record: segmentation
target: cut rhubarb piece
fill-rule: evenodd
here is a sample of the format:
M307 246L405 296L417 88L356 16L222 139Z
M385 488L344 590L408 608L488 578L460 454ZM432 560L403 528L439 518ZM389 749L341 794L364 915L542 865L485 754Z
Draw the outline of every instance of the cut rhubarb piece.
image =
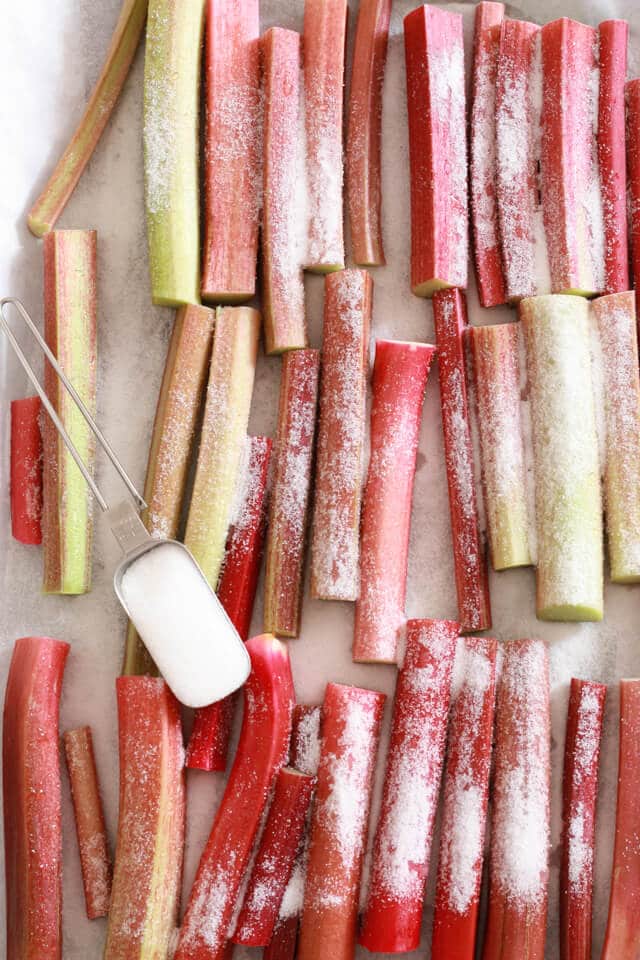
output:
M309 492L313 454L320 355L318 350L307 349L290 352L283 357L282 363L274 477L270 501L266 556L264 615L264 630L284 637L297 637L299 633Z
M103 67L80 122L40 195L29 212L28 227L35 236L41 237L53 228L77 184L110 118L128 74L143 30L147 9L147 0L124 0Z
M405 658L397 680L389 748L387 756L381 811L375 833L368 897L358 943L375 952L394 953L414 950L419 946L425 888L428 873L433 829L438 800L445 747L452 674L459 624L450 621L410 620L407 624L407 637Z
M502 670L497 692L490 858L490 883L487 922L482 960L544 960L546 931L549 831L550 726L549 703L549 667L546 644L537 640L518 640L503 644Z
M296 189L300 182L299 131L301 107L300 80L301 58L301 37L295 32L278 28L270 28L262 39L264 98L263 212L262 229L262 262L265 340L265 350L269 355L307 346L304 287L302 269L303 251L302 226L296 198Z
M233 510L236 491L241 473L243 447L248 423L255 371L261 315L254 309L245 307L225 307L217 310L204 416L196 471L184 542L200 566L213 589L217 587Z
M520 407L519 326L516 322L498 325L478 326L470 329L480 443L484 497L491 559L494 569L499 570L532 564L529 537L528 503L522 420Z
M619 759L615 837L608 919L601 960L624 960L637 956L640 949L640 926L638 922L638 894L640 890L640 852L637 841L638 827L640 820L640 793L637 788L637 781L640 758L640 679L627 680L622 679L620 685Z
M187 4L174 0L149 0L145 53L143 142L144 146L145 196L152 299L156 305L198 304L200 299L198 148L200 62L205 0L194 0Z
M473 960L475 953L482 870L493 730L497 641L485 638L466 638L460 642L458 653L462 655L462 682L451 708L448 757L444 777L444 801L431 953L432 960Z
M548 250L552 292L590 296L603 291L605 283L605 255L603 215L596 140L598 100L597 30L567 18L562 18L542 27L543 97L541 155L541 187L544 225Z
M480 303L485 308L505 303L506 296L501 255L501 243L498 224L496 189L496 80L501 26L504 16L504 4L483 0L475 7L474 41L470 135L470 193L475 267Z
M466 327L466 305L464 294L458 290L436 292L433 301L446 468L450 510L459 621L463 632L485 630L491 626L491 617L486 556L479 525L474 463L467 391L464 344L463 339Z
M523 300L520 307L526 347L532 429L537 543L537 615L539 619L577 621L603 619L603 553L599 455L592 383L589 307L583 299L571 296L546 295Z
M202 855L180 932L174 960L213 960L221 955L226 942L236 903L271 790L287 756L294 696L290 665L286 646L269 634L250 639L247 645L252 660L252 672L244 689L245 710L240 738L233 767L205 849Z
M563 788L563 819L562 856L560 878L560 960L591 960L593 877L596 807L598 783L598 768L606 689L606 685L573 678L571 682L566 731Z
M298 925L299 923L297 915L284 919L280 919L276 925L271 941L263 951L263 960L295 960L298 934Z
M604 503L611 578L614 582L628 583L640 581L640 490L635 479L640 476L640 383L635 300L634 292L622 292L599 298L593 302L593 313L596 321L600 351L605 430Z
M41 426L42 403L38 396L11 401L10 493L11 499L11 525L13 538L27 545L36 545L42 543L42 490L43 456Z
M308 242L304 268L315 272L324 273L344 268L343 211L343 109L346 33L348 10L347 0L304 0L304 78L305 124L307 158L306 167L308 199Z
M466 119L462 16L425 4L410 13L404 18L411 185L411 284L414 294L430 298L436 290L449 287L465 288L467 284L468 236Z
M65 732L63 740L73 803L85 898L87 917L93 919L108 915L110 906L112 871L110 854L96 767L91 729L87 726Z
M61 791L58 736L58 713L64 666L70 648L67 643L47 638L31 637L16 640L5 690L3 721L3 792L6 901L7 960L43 959L62 960L62 876Z
M209 0L207 8L205 54L206 119L205 125L204 174L205 187L202 298L220 303L236 303L252 299L255 293L259 217L260 213L261 131L259 24L259 0Z
M625 118L625 86L627 63L628 23L623 20L607 20L600 24L598 30L599 60L598 154L602 195L604 230L604 292L608 294L627 291L629 287L626 181Z
M631 253L634 285L636 292L637 302L640 297L640 143L640 79L635 79L628 82L625 87L627 110L627 156Z
M184 755L179 704L162 679L149 677L119 677L116 682L118 709L120 776L118 830L112 893L104 958L108 960L142 960L147 957L168 957L178 915L182 871L185 824L185 800Z
M64 230L46 234L44 240L44 330L46 340L61 367L90 412L95 413L96 396L97 334L96 309L96 231ZM42 523L44 568L43 589L45 593L78 594L89 592L91 586L93 505L88 486L51 419L47 416L43 422L43 510ZM44 382L48 397L89 470L93 470L95 446L92 433L50 364L45 362Z
M382 95L391 8L391 0L364 0L359 5L350 87L346 153L346 186L353 259L358 265L377 266L385 264L381 222L381 141Z
M298 948L298 960L319 960L328 956L338 960L352 960L354 955L361 874L380 727L385 698L384 694L371 690L328 683L323 706L321 751L316 796L312 818L304 900Z
M290 764L303 773L314 776L317 774L319 762L321 721L322 709L320 705L297 704L293 707L290 752Z
M363 463L366 427L366 398L369 364L369 338L372 302L372 280L365 271L345 270L326 277L323 334L322 367L311 557L311 597L333 600L356 600L359 592L359 542Z

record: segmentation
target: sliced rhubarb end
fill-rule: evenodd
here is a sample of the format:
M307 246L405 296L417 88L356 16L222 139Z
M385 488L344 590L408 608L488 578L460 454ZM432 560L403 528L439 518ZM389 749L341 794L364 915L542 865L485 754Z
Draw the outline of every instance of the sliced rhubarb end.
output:
M39 396L11 401L11 430L10 483L12 536L18 541L28 545L39 545L42 541L42 484L43 456L41 426L42 403Z

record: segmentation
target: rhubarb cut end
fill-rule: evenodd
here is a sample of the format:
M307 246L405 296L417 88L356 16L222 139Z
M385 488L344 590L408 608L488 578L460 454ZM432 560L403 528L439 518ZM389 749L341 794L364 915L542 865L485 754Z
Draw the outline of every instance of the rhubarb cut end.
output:
M413 294L419 297L431 299L436 292L442 290L452 289L454 285L447 281L446 281L435 278L413 286L412 289Z
M265 344L265 352L267 356L282 356L287 353L302 349L308 349L308 341L305 339L295 344L289 343L285 345L274 344L267 341Z
M201 298L203 302L212 306L225 305L241 305L247 303L252 300L255 295L255 290L234 292L226 291L210 291L203 289L201 292Z
M185 306L201 306L201 301L196 291L192 296L186 297L181 297L170 295L163 295L154 292L152 296L152 303L156 306L162 306L178 308Z
M537 619L544 621L571 622L600 622L603 618L603 612L602 608L583 604L557 604L548 606L537 610L536 615Z
M47 233L51 231L53 225L40 219L32 214L29 214L27 221L28 228L35 237L40 239Z
M305 272L308 272L313 274L324 275L343 270L345 269L345 262L336 262L334 263L324 263L309 265L304 267Z

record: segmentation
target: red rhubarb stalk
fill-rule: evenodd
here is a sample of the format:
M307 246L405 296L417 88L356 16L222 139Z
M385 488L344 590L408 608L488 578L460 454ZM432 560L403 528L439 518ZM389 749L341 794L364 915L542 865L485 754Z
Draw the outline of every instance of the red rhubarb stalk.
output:
M42 540L41 518L42 512L42 479L43 463L42 440L40 421L42 406L40 398L37 396L11 401L11 438L10 471L11 516L12 536L23 544L35 545L40 544Z
M625 87L627 110L627 156L629 208L631 251L633 278L637 304L640 303L640 127L640 79L635 79L628 82Z
M280 918L275 927L271 941L263 951L263 960L294 960L296 953L298 934L299 918L297 913L293 916L285 918Z
M62 960L62 879L61 792L58 735L58 712L63 672L70 645L53 639L30 637L17 640L14 648L5 692L3 722L3 791L6 900L7 960Z
M419 946L425 886L429 868L430 852L444 756L453 664L459 627L456 622L432 620L410 620L407 625L407 644L404 662L398 676L384 782L381 812L376 828L368 898L358 942L371 951L388 953L412 951Z

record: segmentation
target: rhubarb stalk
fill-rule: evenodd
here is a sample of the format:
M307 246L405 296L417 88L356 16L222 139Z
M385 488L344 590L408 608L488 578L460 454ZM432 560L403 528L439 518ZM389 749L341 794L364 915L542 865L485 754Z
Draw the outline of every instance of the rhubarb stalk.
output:
M11 499L11 521L12 537L25 544L36 545L42 543L42 490L43 456L41 426L42 403L38 396L11 401L10 495Z
M627 156L629 199L629 209L631 252L634 286L636 291L636 300L640 299L640 79L635 79L628 82L625 87L627 110Z

